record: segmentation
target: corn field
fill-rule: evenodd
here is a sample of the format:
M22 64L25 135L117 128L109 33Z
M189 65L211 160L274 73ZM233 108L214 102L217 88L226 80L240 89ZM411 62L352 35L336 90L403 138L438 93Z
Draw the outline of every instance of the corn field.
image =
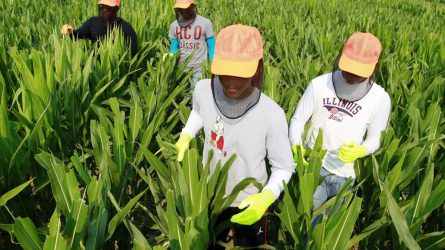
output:
M1 21L0 46L0 249L207 249L227 223L217 224L216 217L232 203L239 191L251 183L261 186L252 179L243 180L228 198L224 196L228 170L235 156L209 176L209 163L202 164L203 134L195 138L182 164L176 161L175 143L190 113L190 92L186 89L192 75L186 72L176 56L169 60L162 60L162 55L169 51L168 29L174 18L173 1L155 0L122 0L120 15L132 24L138 36L138 54L133 58L119 33L112 34L98 46L88 41L74 41L60 34L60 26L66 22L78 27L88 18L97 14L97 0L79 1L57 0L1 0L0 5ZM319 174L324 153L321 135L312 151L308 169L298 168L282 196L269 210L274 236L266 249L445 249L445 101L445 2L412 0L268 0L251 1L233 0L198 1L197 12L213 21L215 35L226 25L240 23L257 27L263 35L265 73L264 92L282 106L289 120L311 79L330 71L346 39L356 31L372 32L382 41L383 49L377 82L385 88L392 100L390 120L379 150L356 163L357 179L352 189L343 188L338 195L313 212L312 195L320 180ZM311 222L324 209L336 206L344 197L346 201L336 210L332 208L313 229ZM210 62L206 62L204 76L209 77Z

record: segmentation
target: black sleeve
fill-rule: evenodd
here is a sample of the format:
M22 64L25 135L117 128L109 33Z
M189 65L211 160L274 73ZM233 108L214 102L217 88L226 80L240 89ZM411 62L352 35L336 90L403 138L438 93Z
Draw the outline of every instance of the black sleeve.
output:
M80 28L74 30L72 34L72 37L82 39L92 39L91 34L91 28L93 24L94 20L94 18L90 18L82 24Z
M125 39L128 44L129 41L131 48L131 55L134 56L136 55L137 51L137 35L131 24L127 23L124 24L126 25L123 25L122 29Z

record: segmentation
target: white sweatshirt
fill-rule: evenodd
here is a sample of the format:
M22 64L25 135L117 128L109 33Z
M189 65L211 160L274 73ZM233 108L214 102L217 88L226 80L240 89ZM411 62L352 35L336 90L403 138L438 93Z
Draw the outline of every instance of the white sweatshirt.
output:
M226 189L226 195L230 194L235 186L244 179L250 177L255 179L273 192L275 199L278 198L283 189L283 181L287 183L294 171L295 166L288 138L288 127L284 112L275 102L262 93L259 102L243 116L235 120L226 119L218 110L213 98L210 79L198 81L193 94L193 110L182 132L188 133L193 137L200 128L204 126L205 139L203 163L207 162L208 152L211 148L215 151L211 166L211 174L219 160L223 164L234 154L238 155L229 171ZM235 207L248 196L260 192L255 186L250 185L240 193L231 206ZM271 175L268 179L265 161L266 155L271 165Z
M366 147L368 155L374 152L379 148L381 132L386 128L390 112L391 102L389 96L382 87L375 83L366 95L360 100L353 102L343 101L336 96L332 81L331 73L327 73L312 80L302 97L291 120L289 133L291 145L302 144L302 137L306 123L311 117L311 123L306 137L305 146L313 148L320 128L323 132L323 146L327 151L323 161L323 167L330 172L339 176L355 178L353 163L345 163L338 158L338 150L343 143L349 141L354 141ZM366 140L363 140L366 133Z

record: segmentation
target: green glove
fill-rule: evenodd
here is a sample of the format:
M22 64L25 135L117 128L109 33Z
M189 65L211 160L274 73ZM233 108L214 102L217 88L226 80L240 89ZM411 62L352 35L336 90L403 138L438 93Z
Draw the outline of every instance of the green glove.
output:
M339 159L346 163L353 163L356 159L361 158L365 156L367 152L367 148L364 146L357 143L353 141L349 142L343 143L339 150L339 154L338 155Z
M292 149L294 158L294 162L297 163L298 163L300 158L301 158L303 162L303 165L306 169L309 165L309 164L306 160L304 156L306 151L304 147L296 144L297 145L293 145ZM301 152L301 155L298 155L298 152L297 147L299 147Z
M267 189L263 189L261 193L254 194L249 196L240 203L238 207L239 209L243 209L247 207L247 209L231 217L232 222L244 225L251 225L257 221L262 217L269 206L273 203L275 199L274 195L271 190Z
M178 150L178 154L177 159L178 161L182 161L185 152L189 147L189 145L191 140L191 136L187 133L181 133L179 139L175 145Z
M164 53L162 57L162 59L164 62L168 55L170 58L173 57L173 53Z

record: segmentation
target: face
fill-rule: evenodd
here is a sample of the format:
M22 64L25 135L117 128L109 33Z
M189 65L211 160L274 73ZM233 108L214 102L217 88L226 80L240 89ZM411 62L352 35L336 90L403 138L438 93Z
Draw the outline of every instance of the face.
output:
M117 13L119 9L119 7L115 6L113 7L105 5L100 4L99 7L99 15L102 19L102 20L106 21L106 22L115 20L117 17Z
M252 78L245 78L233 76L228 76L220 75L222 76L218 76L222 86L224 94L228 97L236 99L243 99L249 96L253 91L255 87L253 86L252 85Z
M188 8L184 9L178 8L176 9L182 17L186 20L191 20L194 16L195 15L194 10L194 4L191 4Z
M353 84L360 83L366 80L367 78L356 75L345 71L342 71L342 74L344 78L349 84Z

